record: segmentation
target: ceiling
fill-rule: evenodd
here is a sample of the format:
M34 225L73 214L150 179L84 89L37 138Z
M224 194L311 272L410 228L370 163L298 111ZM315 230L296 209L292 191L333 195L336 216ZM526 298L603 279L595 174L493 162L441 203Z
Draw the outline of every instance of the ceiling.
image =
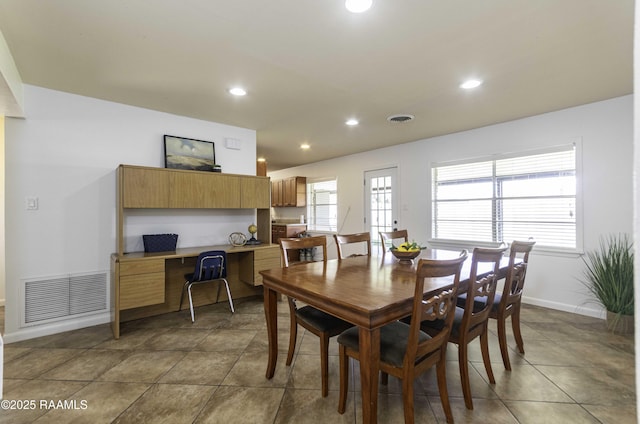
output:
M346 12L343 0L48 0L1 0L0 5L0 27L24 83L195 118L257 130L257 155L266 158L269 171L456 132L633 93L633 0L375 0L372 9L360 15ZM475 90L463 90L458 85L471 76L485 81ZM416 119L403 123L388 123L387 117L394 114L413 114ZM244 86L249 94L237 99L226 91L236 85ZM361 123L353 128L344 124L348 118L357 118ZM311 146L307 151L298 148L303 142Z

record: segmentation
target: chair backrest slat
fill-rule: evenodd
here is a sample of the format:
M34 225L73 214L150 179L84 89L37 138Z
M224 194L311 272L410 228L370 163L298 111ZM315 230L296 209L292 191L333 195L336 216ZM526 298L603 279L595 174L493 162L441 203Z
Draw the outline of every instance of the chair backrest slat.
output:
M408 232L405 228L404 230L399 230L387 232L379 232L380 240L383 253L383 257L385 255L387 250L388 250L387 245L388 240L393 244L393 240L398 239L402 239L406 242L408 242Z
M344 235L334 234L334 238L337 246L338 259L341 260L344 258L343 245L347 244L364 243L366 248L366 253L362 254L353 254L349 256L371 256L371 238L369 232L362 232L364 233L359 233Z
M294 250L309 249L315 247L322 247L322 258L325 263L327 260L327 244L325 236L313 236L309 237L289 238L281 238L279 242L281 250L283 266L286 267L290 266L288 251ZM304 260L299 263L310 262L312 260Z
M212 251L208 251L200 253L197 259L194 275L197 281L205 281L226 278L227 273L226 270L226 252L219 250Z
M410 332L405 359L405 364L419 362L421 358L429 355L447 344L452 325L462 266L468 255L466 251L462 251L457 258L448 260L426 259L420 259L417 266L413 311L410 326ZM452 286L444 289L426 299L424 297L424 283L426 278L443 278L452 277ZM420 323L427 320L432 321L437 319L444 321L444 327L437 335L419 343Z
M510 248L509 266L506 274L502 297L502 302L501 307L505 308L509 305L518 302L522 295L525 281L526 273L528 266L529 255L536 241L530 240L528 241L512 241ZM516 259L520 257L522 261L517 264Z

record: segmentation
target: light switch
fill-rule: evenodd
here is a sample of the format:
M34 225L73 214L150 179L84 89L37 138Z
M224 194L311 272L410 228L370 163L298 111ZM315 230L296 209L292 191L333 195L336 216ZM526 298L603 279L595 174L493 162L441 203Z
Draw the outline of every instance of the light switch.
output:
M225 147L229 149L237 150L241 150L241 140L237 139L229 138L225 138Z
M26 209L29 210L38 210L38 198L36 197L27 197L26 200Z

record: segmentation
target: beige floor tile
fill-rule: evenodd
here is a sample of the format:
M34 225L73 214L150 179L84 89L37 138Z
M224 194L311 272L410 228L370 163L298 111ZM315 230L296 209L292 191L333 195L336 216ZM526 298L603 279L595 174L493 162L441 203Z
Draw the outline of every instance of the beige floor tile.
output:
M175 350L190 351L203 341L211 332L212 330L207 329L179 328L175 328L171 331L167 331L157 335L145 341L141 348L149 350Z
M474 399L474 410L468 410L465 406L464 399L460 398L451 398L451 406L455 424L471 423L476 424L481 423L504 424L515 424L519 422L500 399ZM435 407L438 398L428 397L434 406L434 412L439 422L446 423L445 419L444 412L441 406Z
M35 378L52 369L66 362L72 358L83 353L86 349L47 349L35 348L17 358L4 363L4 378Z
M287 355L279 354L273 378L269 379L265 378L266 369L268 361L268 353L247 352L241 355L229 373L221 383L226 386L238 386L255 387L282 388L286 387L292 368L285 365Z
M211 331L207 336L203 338L199 344L195 346L195 350L202 351L217 352L215 351L235 352L242 353L251 342L255 336L257 330L217 329Z
M27 408L19 409L2 409L0 412L0 423L9 423L14 424L31 423L49 411L46 406L52 401L64 400L72 396L89 383L85 382L63 381L31 380L10 391L5 391L4 396L6 400L32 401ZM43 408L41 401L45 403Z
M303 424L334 423L332 424L349 423L354 423L355 412L353 402L353 397L348 398L345 413L341 415L337 413L338 401L338 392L330 392L328 397L322 398L320 389L314 390L288 389L284 392L284 396L276 417L274 424L286 424L290 423Z
M93 382L84 387L67 400L75 401L77 405L81 405L80 409L62 410L51 410L37 420L36 424L56 424L60 423L71 424L98 423L109 423L116 419L119 415L142 395L150 386L146 384L131 383ZM82 407L82 401L86 407Z
M117 365L113 367L99 377L98 381L133 382L151 383L155 382L185 356L186 352L172 351L136 351L129 356Z
M160 383L217 385L221 384L237 361L240 355L232 352L190 352L184 357L159 380Z
M516 401L505 401L505 404L521 424L542 424L546 423L550 424L559 423L584 424L597 424L601 422L579 405L572 403L560 403Z
M589 367L563 367L537 366L536 368L573 399L579 403L611 406L616 405L635 404L635 378L633 373L629 373L628 370L622 371Z
M211 386L155 384L149 389L121 415L112 422L123 424L127 423L142 424L161 424L192 423L217 388Z
M95 380L105 372L119 363L127 357L130 353L125 351L119 351L95 349L91 349L83 352L57 367L43 374L41 378L45 379L62 380L75 380L86 381Z
M504 400L539 401L544 402L572 402L573 400L544 375L533 366L529 365L513 365L511 372L501 369L494 371L496 383L493 388L498 397Z
M582 406L604 424L637 424L638 422L637 413L635 405L619 405L615 406L599 405L591 405L587 404Z
M231 423L238 424L273 423L284 394L284 388L233 387L221 386L215 392L193 424L227 424Z

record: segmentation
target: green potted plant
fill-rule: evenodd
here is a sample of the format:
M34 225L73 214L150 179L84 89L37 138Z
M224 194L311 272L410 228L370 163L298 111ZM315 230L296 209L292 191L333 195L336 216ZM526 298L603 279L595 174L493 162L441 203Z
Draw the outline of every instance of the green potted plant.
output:
M600 245L598 249L588 252L582 258L585 265L583 283L595 300L607 310L607 328L614 333L628 334L633 332L634 312L634 255L632 243L626 234L609 236L600 240Z

